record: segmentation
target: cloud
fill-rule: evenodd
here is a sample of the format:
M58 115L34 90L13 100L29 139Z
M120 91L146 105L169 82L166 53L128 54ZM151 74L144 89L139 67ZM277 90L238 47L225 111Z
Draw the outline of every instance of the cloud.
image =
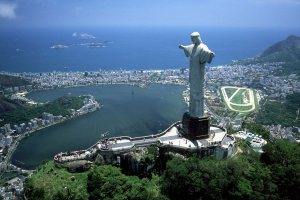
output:
M72 34L72 37L76 37L77 36L77 32L76 32Z
M4 2L0 2L0 17L5 18L11 19L15 19L17 17L15 11L16 8L18 7L17 4L13 3Z

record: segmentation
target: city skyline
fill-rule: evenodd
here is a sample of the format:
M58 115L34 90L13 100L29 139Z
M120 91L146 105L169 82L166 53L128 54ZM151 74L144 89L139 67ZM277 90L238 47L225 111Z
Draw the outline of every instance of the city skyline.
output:
M231 0L227 1L182 1L178 0L172 1L139 1L135 0L123 1L101 1L103 0L81 1L77 0L71 1L39 0L32 0L28 1L20 0L9 1L5 0L0 2L0 24L4 27L51 27L74 26L105 26L109 25L116 26L138 26L142 25L149 26L181 26L186 25L222 27L266 27L299 28L298 20L300 17L300 0L290 0L286 1L280 0L273 1L269 0L265 1L258 0L252 1L248 0L244 1Z

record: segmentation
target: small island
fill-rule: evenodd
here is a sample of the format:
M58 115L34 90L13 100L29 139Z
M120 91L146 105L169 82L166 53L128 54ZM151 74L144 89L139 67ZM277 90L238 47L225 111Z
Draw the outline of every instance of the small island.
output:
M93 36L93 35L85 33L83 33L79 35L79 39L92 39L97 38Z
M64 49L69 47L65 45L56 44L58 45L55 45L49 48L56 49Z

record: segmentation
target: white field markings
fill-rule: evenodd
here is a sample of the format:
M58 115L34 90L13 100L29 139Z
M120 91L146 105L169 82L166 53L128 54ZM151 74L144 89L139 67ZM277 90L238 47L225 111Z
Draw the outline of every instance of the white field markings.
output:
M255 110L255 107L254 94L253 90L246 88L242 88L230 86L225 86L221 88L222 94L226 103L231 110L238 112L249 112ZM249 103L240 104L232 103L231 100L240 90L244 90L249 92ZM237 106L251 106L251 109L247 110L237 110L233 108L232 109L232 105ZM237 89L234 93L229 99L225 90L226 88Z
M229 99L230 102L234 96L239 92L239 88L237 88L237 90L233 93ZM228 87L227 86L227 88L228 88ZM227 93L226 94L227 96Z

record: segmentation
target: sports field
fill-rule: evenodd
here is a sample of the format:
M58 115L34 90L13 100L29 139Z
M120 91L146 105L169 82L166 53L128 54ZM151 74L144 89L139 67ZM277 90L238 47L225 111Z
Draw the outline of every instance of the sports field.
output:
M223 86L221 89L221 96L222 94L224 100L226 103L228 108L234 111L243 113L250 112L256 109L255 103L255 99L256 97L254 94L253 90L248 88L244 88L229 86Z

